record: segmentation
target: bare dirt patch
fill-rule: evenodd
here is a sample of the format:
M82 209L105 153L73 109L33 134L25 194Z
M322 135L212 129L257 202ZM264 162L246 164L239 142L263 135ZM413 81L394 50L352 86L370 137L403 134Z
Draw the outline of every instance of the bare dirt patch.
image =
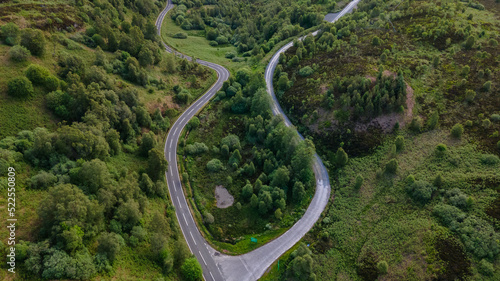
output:
M220 208L227 208L233 205L234 201L234 197L228 192L226 188L225 189L222 185L218 185L215 189L215 196L217 203L217 207Z

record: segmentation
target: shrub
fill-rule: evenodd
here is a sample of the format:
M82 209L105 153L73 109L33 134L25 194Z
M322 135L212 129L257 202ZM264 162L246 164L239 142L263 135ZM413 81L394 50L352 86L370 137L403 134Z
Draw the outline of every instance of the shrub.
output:
M400 152L404 149L405 141L403 136L398 136L396 139L395 143L396 147L396 151L399 152Z
M218 159L212 159L206 164L206 168L211 172L217 172L223 169L223 165L221 161Z
M213 47L219 46L217 45L219 44L215 41L213 40L209 42L209 45Z
M41 172L34 176L30 178L30 184L31 188L38 189L45 189L53 185L57 182L57 177L51 173L49 173L45 171L41 171Z
M483 119L482 122L482 127L485 128L489 128L491 125L491 121L487 118L485 119Z
M195 281L202 280L202 270L201 266L195 257L191 257L191 258L186 259L184 263L181 268L181 273L185 280L190 281Z
M220 45L228 44L228 40L227 37L223 36L219 36L214 40Z
M44 84L45 88L50 92L55 91L58 89L60 82L58 78L53 75L50 75L45 79Z
M362 175L357 175L355 182L354 188L355 187L357 189L358 189L363 185L364 179Z
M411 123L410 124L410 129L415 132L418 133L422 130L423 125L423 121L421 117L417 116L418 117L413 118Z
M464 129L462 125L457 123L457 124L454 125L451 130L451 135L455 138L460 139L464 131Z
M36 56L41 56L43 55L45 51L45 47L46 43L45 38L41 30L29 29L29 28L23 30L21 36L21 40L20 44L28 49L31 53L32 54Z
M204 153L208 151L208 147L203 143L201 143L195 142L197 143L187 145L185 149L186 153L190 155L195 155Z
M490 117L493 122L500 122L500 114L492 114L491 117Z
M12 61L20 62L24 62L25 61L31 56L31 52L27 49L24 47L19 45L15 45L10 49L8 53L9 57Z
M470 103L475 99L476 93L474 90L467 89L465 95L465 100L469 103Z
M438 156L442 156L446 153L447 149L447 146L444 144L441 143L436 146L436 153Z
M310 66L306 66L302 68L299 71L299 75L303 77L305 77L311 75L314 71Z
M375 36L374 36L372 40L372 45L377 46L379 46L381 43L381 41L379 37Z
M377 263L377 267L379 274L381 274L382 275L387 273L388 271L388 265L386 261L380 261Z
M8 94L11 96L21 98L29 97L33 95L34 93L32 82L25 77L17 77L10 80L9 79L8 86Z
M485 92L489 92L491 90L492 82L490 81L486 81L483 85L481 89L481 90Z
M26 76L33 84L38 85L44 85L46 81L47 78L51 75L49 71L49 70L42 66L36 64L32 64L26 69L25 74Z
M398 166L398 161L396 159L392 159L386 164L385 171L388 174L395 174L397 172Z
M461 221L465 218L466 214L456 207L441 203L434 206L432 213L435 217L437 217L441 224L445 226L449 226L456 221Z
M474 46L475 42L475 37L471 35L471 36L468 37L465 43L465 49L469 50L470 49Z
M346 152L340 147L339 147L336 154L335 161L338 167L342 167L346 165L348 161L348 156Z
M495 165L499 163L500 161L499 157L495 155L491 154L484 154L486 155L482 155L481 160L482 163L486 165Z
M6 24L1 27L1 37L4 42L8 45L14 46L19 40L19 28L16 24L11 22Z
M494 268L492 264L486 260L484 259L483 259L479 262L478 267L478 272L485 276L492 276L494 273Z
M415 201L421 203L425 204L426 203L430 200L435 189L435 187L430 183L426 181L419 180L417 181L416 181L411 184L407 185L406 189L411 198Z
M172 36L174 38L181 39L185 39L189 36L185 33L183 32L179 32L177 33Z
M225 58L232 59L237 55L233 52L228 52L225 54Z

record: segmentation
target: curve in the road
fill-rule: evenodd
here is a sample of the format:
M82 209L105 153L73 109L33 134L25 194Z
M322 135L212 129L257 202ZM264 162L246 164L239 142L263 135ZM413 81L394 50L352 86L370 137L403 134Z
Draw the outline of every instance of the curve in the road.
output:
M223 66L197 59L197 62L216 71L218 78L214 85L202 96L184 111L171 127L168 133L164 149L165 156L168 162L168 170L165 174L171 199L176 211L176 216L183 234L190 249L202 266L204 279L212 281L251 281L259 279L271 264L301 239L313 226L327 205L330 194L330 187L328 174L318 155L314 156L313 167L317 184L315 194L308 208L302 218L285 233L272 241L255 250L241 256L231 256L220 254L209 245L199 231L187 203L180 180L177 162L177 144L182 131L189 121L193 117L203 108L222 86L223 82L229 78L229 72ZM275 68L278 62L279 54L284 52L293 45L292 41L279 50L273 57L266 68L265 75L267 90L273 99L272 110L274 115L281 115L287 126L293 126L279 105L274 93L272 79ZM158 34L161 38L161 27L164 19L169 10L173 8L173 3L169 0L167 5L157 18L156 24ZM353 0L331 22L336 20L352 10L360 0ZM161 41L167 51L190 60L190 57L177 52Z

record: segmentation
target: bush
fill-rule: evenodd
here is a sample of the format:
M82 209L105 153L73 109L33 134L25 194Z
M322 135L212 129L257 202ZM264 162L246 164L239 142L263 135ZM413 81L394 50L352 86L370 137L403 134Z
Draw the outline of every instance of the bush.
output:
M405 141L403 136L398 136L396 139L395 143L396 147L396 151L399 152L400 152L404 149Z
M381 41L379 37L375 36L374 36L372 40L372 45L377 46L379 46L381 43Z
M227 37L223 36L219 36L214 40L220 45L228 44L228 40Z
M17 43L19 39L19 28L16 24L11 22L6 24L1 27L1 37L4 42L8 45L14 46L13 45L17 44Z
M206 168L211 172L217 172L223 169L223 165L221 161L218 159L212 159L206 164Z
M445 226L449 226L456 221L462 221L465 217L466 216L464 212L462 212L459 208L445 204L439 204L435 205L432 212L432 214L436 217L437 217L441 224Z
M23 30L21 36L21 40L20 44L25 47L30 51L32 55L38 56L42 56L43 55L45 51L45 47L46 43L45 38L41 30L29 29L29 28Z
M51 173L49 173L45 171L41 171L41 172L34 176L30 178L30 184L31 188L38 189L45 189L55 184L58 180L56 176Z
M464 131L464 129L462 125L457 123L457 124L454 125L451 130L451 135L455 138L460 139Z
M491 117L490 117L493 122L500 122L500 114L492 114Z
M482 122L482 127L485 128L489 128L491 125L491 121L487 118L485 119L483 119Z
M479 262L478 267L478 272L485 276L492 276L494 273L494 268L492 264L486 260L484 259L483 259Z
M426 203L430 200L435 189L435 187L430 183L426 181L418 180L420 181L416 181L411 184L407 185L406 189L411 198L415 201L421 203L425 204Z
M435 151L436 149L436 154L439 156L443 156L446 152L447 151L447 147L446 145L441 143L437 145Z
M27 60L31 55L31 52L27 49L24 47L19 45L15 45L10 49L8 53L9 57L12 61L19 62L23 62Z
M187 145L185 149L186 153L190 155L195 155L204 153L208 151L208 147L203 143L201 143L195 142L197 143Z
M233 52L228 52L225 54L225 58L232 59L237 55Z
M26 76L33 84L38 85L44 85L46 81L47 78L51 75L49 71L49 70L42 66L36 64L32 64L26 69L25 74Z
M34 92L33 86L31 81L25 77L18 77L10 80L9 79L8 86L8 94L13 97L24 98L32 96Z
M481 157L481 162L486 165L495 165L499 163L500 161L499 157L495 155L491 154L486 154Z
M413 117L412 121L409 126L411 130L417 133L419 133L422 129L423 125L423 121L421 117L418 116L414 118Z
M53 75L49 75L45 80L44 85L46 89L50 92L55 91L59 88L60 82L58 78Z
M314 71L310 66L306 66L302 68L299 71L299 75L303 77L305 77L311 75Z
M386 274L388 271L388 265L386 261L379 261L377 264L377 268L380 275Z
M202 280L202 270L201 266L195 257L191 257L187 259L186 259L184 263L181 268L181 273L185 280L190 281L197 281Z
M491 90L492 82L490 81L486 81L483 85L481 89L481 90L485 92L489 92Z
M398 161L395 159L391 159L386 165L385 169L385 173L390 174L395 174L397 172L398 166Z
M357 175L355 182L354 188L355 187L357 189L358 189L363 185L364 179L362 176L363 175Z
M172 36L174 38L181 39L185 39L189 36L185 33L183 32L179 32L177 33Z

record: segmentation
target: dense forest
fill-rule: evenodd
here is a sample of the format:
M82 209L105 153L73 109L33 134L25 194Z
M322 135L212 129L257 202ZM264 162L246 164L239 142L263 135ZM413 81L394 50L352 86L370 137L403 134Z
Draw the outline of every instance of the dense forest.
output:
M322 220L304 240L310 244L313 271L320 280L497 280L499 264L498 204L500 139L498 75L499 68L500 6L494 1L375 1L361 1L355 12L332 24L324 24L316 37L308 36L280 56L280 62L274 74L274 83L278 98L290 118L302 134L311 138L329 169L336 198ZM288 280L289 275L281 273L282 280Z

